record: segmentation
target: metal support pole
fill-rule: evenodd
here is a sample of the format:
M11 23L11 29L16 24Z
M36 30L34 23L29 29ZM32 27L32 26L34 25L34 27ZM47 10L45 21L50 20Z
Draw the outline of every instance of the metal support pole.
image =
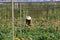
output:
M21 9L21 2L20 4L20 36L22 36L22 34L21 27L22 23L21 12L22 14Z
M12 0L12 28L13 36L13 40L14 40L14 0Z
M48 6L50 5L47 5L47 9L46 18L48 22L48 10L49 12Z
M21 12L22 14L21 9L21 2L20 5L20 27L21 25Z

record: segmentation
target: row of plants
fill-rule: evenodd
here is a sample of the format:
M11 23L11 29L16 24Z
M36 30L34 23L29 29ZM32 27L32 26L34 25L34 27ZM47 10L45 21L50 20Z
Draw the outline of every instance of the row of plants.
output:
M60 38L60 30L57 29L60 27L56 26L58 27L53 27L53 26L49 24L47 28L44 27L44 25L36 26L31 27L27 26L16 27L15 30L15 35L16 33L15 37L17 37L21 39L22 38L24 38L26 40L26 38L29 38L27 39L32 38L32 40L59 40Z
M3 26L5 27L0 26L0 40L12 40L12 27L11 26L7 27L9 26Z
M37 26L36 24L33 26L31 27L27 25L20 25L21 24L15 23L14 27L15 29L14 32L15 32L15 35L14 36L15 36L15 40L18 40L19 37L19 40L59 40L60 39L60 30L58 30L60 28L60 25L56 25L56 26L52 24L50 24L49 22L47 26L46 27L43 19L42 20L40 20L39 24ZM12 40L12 38L13 36L12 36L12 26L11 23L9 22L9 20L6 19L6 20L4 20L4 21L2 20L3 22L0 23L0 40ZM19 20L19 18L14 21L16 21ZM3 23L4 22L4 24ZM9 23L8 22L9 22ZM2 24L1 24L2 23ZM3 26L4 25L4 26Z

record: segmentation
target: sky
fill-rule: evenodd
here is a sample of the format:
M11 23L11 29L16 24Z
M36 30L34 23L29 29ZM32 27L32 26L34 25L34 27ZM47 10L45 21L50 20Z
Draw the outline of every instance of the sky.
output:
M13 0L16 2L40 2L51 1L51 0ZM0 0L0 2L11 2L11 0ZM52 0L53 1L60 1L60 0Z

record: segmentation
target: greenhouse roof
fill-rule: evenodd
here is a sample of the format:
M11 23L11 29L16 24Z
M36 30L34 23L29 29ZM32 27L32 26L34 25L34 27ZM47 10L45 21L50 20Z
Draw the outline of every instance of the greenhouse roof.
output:
M58 1L59 3L60 0L14 0L14 2L51 2L52 1L53 2ZM11 2L11 0L0 0L0 2Z

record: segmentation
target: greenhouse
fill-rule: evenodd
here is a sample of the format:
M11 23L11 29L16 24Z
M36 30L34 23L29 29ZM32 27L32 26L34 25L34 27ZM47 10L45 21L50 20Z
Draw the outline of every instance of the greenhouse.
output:
M60 0L0 0L0 40L60 40Z

